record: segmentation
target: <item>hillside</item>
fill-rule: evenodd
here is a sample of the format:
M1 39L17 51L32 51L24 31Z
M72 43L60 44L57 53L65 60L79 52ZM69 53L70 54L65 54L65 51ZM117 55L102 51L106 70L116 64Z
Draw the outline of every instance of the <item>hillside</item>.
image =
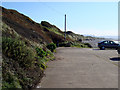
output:
M56 46L74 46L83 48L86 47L92 47L88 44L81 43L81 41L84 37L83 35L79 35L74 33L70 31L67 32L67 37L65 41L64 36L64 32L54 25L53 25L46 21L42 21L41 23L37 23L28 17L16 11L17 10L6 9L2 7L2 16L0 16L2 18L2 22L0 22L2 26L1 32L2 30L2 56L3 60L2 65L3 71L2 69L3 81L3 88L33 88L35 87L37 83L39 83L41 79L44 75L44 70L47 68L46 63L50 60L54 60L54 53Z
M56 26L52 25L47 22L43 21L45 22L41 22L41 24L34 22L33 20L26 16L14 10L13 10L2 8L2 21L13 29L14 29L15 33L16 32L23 37L29 40L31 40L36 42L38 42L36 43L41 42L49 43L56 40L53 39L57 38L56 39L63 41L64 37L62 36L63 32L58 28ZM58 34L61 33L60 35ZM69 40L71 39L66 39Z

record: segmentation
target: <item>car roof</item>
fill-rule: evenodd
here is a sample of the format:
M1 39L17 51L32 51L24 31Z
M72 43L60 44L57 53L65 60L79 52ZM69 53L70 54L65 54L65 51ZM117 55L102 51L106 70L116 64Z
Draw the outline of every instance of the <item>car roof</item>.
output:
M99 43L107 41L109 42L113 40L102 40L102 41L99 42ZM115 41L113 41L113 42L114 42Z

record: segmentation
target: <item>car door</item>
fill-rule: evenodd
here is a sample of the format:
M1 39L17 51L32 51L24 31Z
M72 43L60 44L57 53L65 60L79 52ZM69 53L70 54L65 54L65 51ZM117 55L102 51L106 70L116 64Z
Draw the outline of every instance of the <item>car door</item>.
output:
M118 44L117 44L113 41L109 41L109 48L117 48L118 46Z
M109 45L108 41L104 41L103 44L104 47L108 48L109 46Z

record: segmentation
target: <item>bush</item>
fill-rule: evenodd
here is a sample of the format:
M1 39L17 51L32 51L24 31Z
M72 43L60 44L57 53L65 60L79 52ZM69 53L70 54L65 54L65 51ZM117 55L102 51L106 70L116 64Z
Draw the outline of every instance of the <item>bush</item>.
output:
M84 43L84 45L86 45L90 48L92 48L92 46L88 43Z
M45 51L41 48L36 48L36 53L37 51L38 56L42 57L42 58L47 55Z
M56 48L56 44L52 43L51 43L47 45L47 47L51 52L55 52L54 51Z
M3 88L22 88L18 79L18 78L9 72L5 74L7 75L6 78L7 76L7 80L5 82L3 79L2 86L3 90L5 89Z
M61 42L63 43L59 43L59 47L70 47L74 44L71 42Z
M3 53L6 57L11 58L16 61L21 65L19 66L26 67L31 67L33 64L35 57L34 59L34 55L35 55L33 51L28 48L25 44L25 43L17 39L8 38L4 37L6 38L2 38L2 49Z
M43 21L42 20L41 25L49 28L53 27L51 24L45 21Z
M82 39L78 39L79 42L82 42Z

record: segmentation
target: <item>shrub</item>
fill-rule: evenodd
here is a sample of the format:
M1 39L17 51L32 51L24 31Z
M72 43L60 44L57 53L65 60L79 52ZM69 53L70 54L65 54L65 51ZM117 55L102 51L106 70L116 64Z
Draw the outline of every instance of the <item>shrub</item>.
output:
M84 45L86 45L90 48L92 48L92 46L88 43L84 43Z
M71 47L73 43L71 42L63 42L58 44L60 45L58 46L63 47Z
M43 63L41 63L40 68L42 70L46 69L48 67Z
M32 66L35 58L34 57L35 53L34 55L33 51L28 48L25 44L25 43L17 39L8 38L4 37L3 39L2 37L2 48L3 54L9 58L11 58L16 61L20 64L20 66L24 67L28 67Z
M42 26L49 27L49 28L53 27L51 24L45 21L42 21L41 24Z
M22 88L18 79L15 75L9 72L3 74L7 74L6 75L5 79L7 76L7 79L5 81L3 78L2 86L3 90L5 89L3 88Z
M78 39L79 42L82 42L82 39Z
M54 51L56 48L56 44L52 43L51 43L47 45L47 47L51 52L55 52Z
M36 48L36 53L37 51L38 56L42 57L42 58L47 55L45 51L41 48Z
M49 50L46 51L47 55L48 56L53 56L53 53Z

